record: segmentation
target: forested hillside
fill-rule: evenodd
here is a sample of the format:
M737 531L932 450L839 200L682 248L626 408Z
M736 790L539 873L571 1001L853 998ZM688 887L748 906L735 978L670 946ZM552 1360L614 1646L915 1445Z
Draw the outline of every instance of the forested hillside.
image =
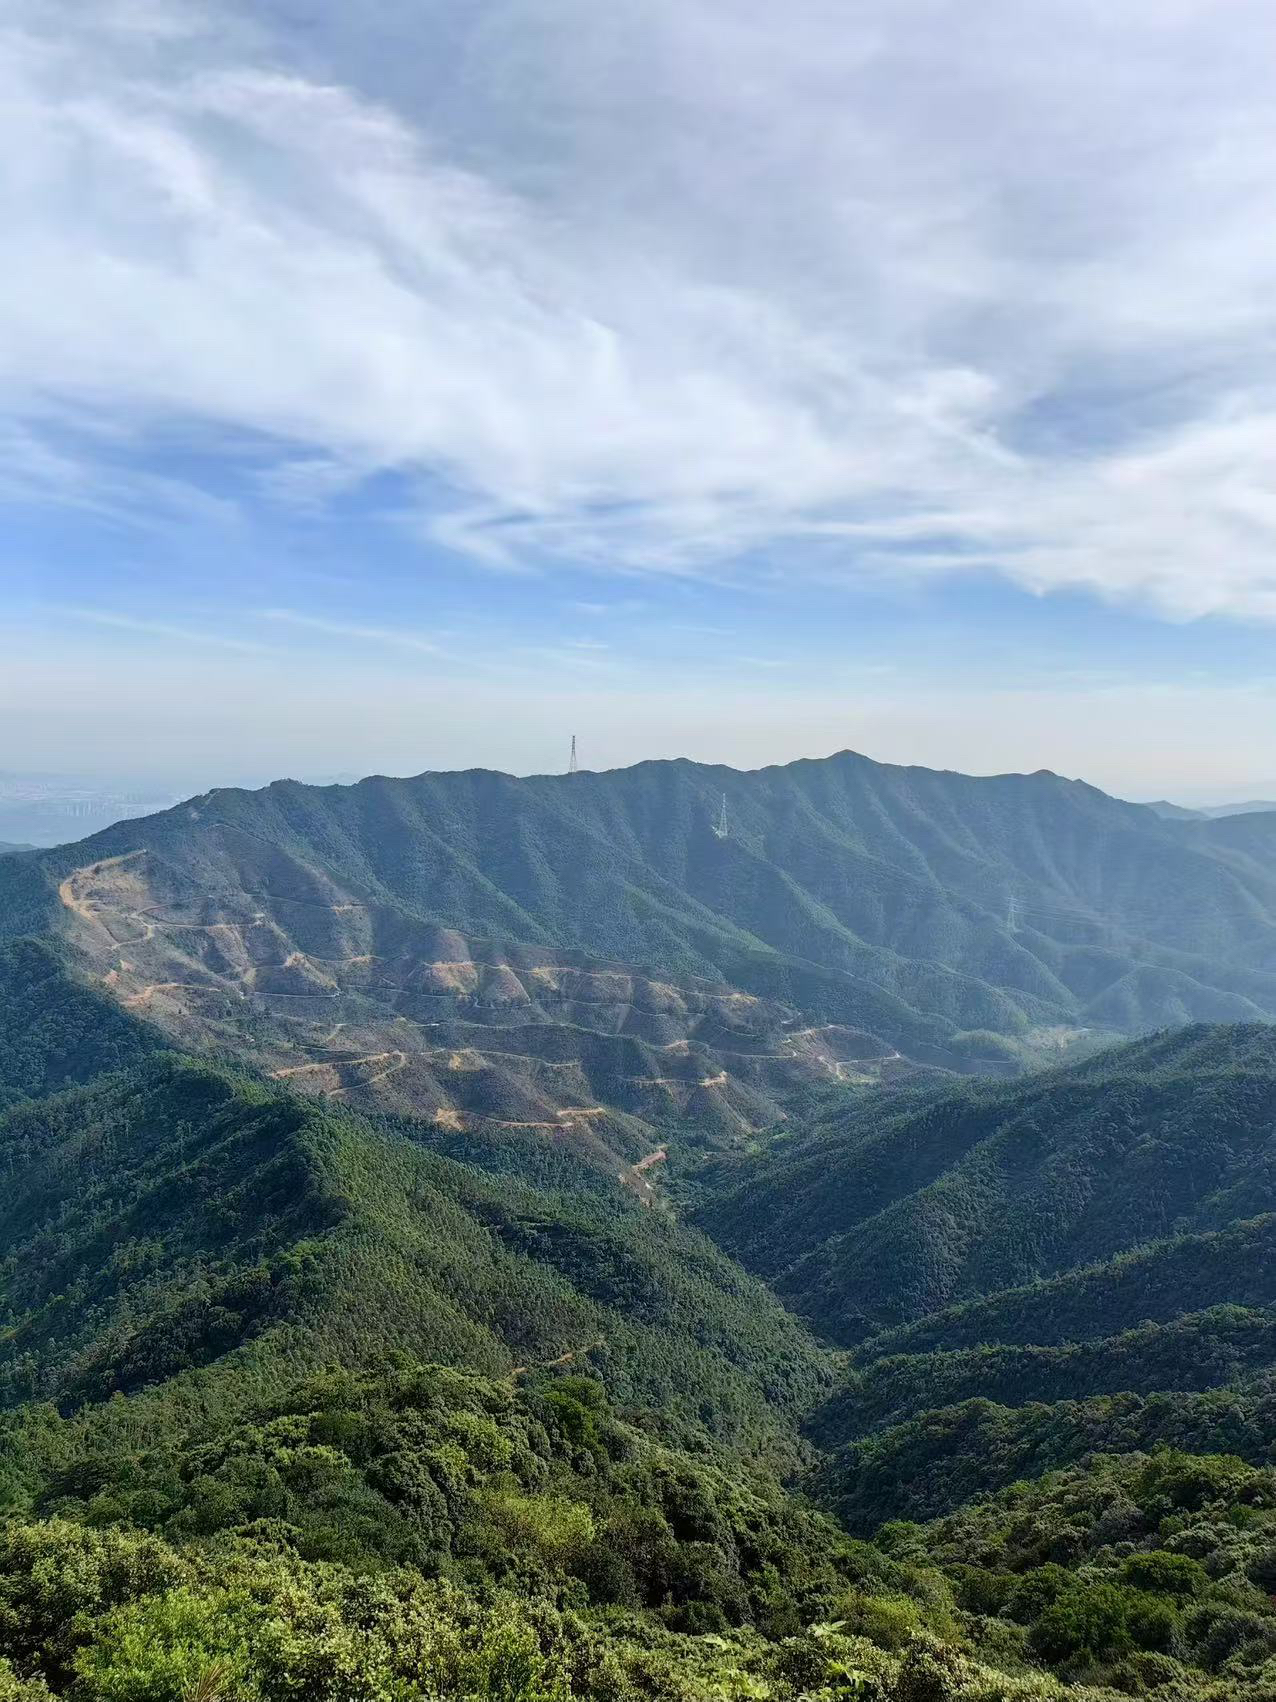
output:
M1064 1069L1012 1084L971 1083L857 1101L752 1157L716 1160L699 1220L826 1335L853 1350L838 1389L811 1417L810 1432L830 1453L816 1472L817 1494L863 1531L893 1516L927 1517L1097 1452L1125 1454L1159 1447L1232 1453L1257 1464L1276 1459L1276 1029L1251 1026L1161 1034Z
M1271 1134L1276 1126L1276 1028L1245 1026L1227 1029L1190 1029L1110 1051L1088 1062L1009 1083L970 1082L898 1093L890 1101L858 1096L808 1130L777 1138L755 1156L721 1160L714 1195L700 1218L720 1242L765 1276L828 1336L847 1345L949 1308L1023 1285L1088 1272L1138 1248L1187 1235L1208 1238L1276 1210ZM1230 1297L1208 1292L1196 1307ZM1207 1252L1194 1255L1193 1264L1209 1266Z
M41 940L19 940L0 948L0 1109L23 1098L37 1096L92 1079L97 1074L143 1058L159 1048L160 1035L118 1007L109 995L71 974L58 952Z
M499 1702L751 1696L785 1702L827 1690L911 1702L915 1695L1048 1697L1055 1682L1000 1673L996 1638L984 1659L945 1569L853 1540L780 1487L805 1459L797 1425L829 1383L829 1362L799 1322L695 1231L641 1207L628 1192L538 1192L438 1155L421 1125L369 1120L223 1068L155 1051L147 1030L65 976L55 958L20 947L8 963L29 996L10 988L0 1216L0 1496L0 1684L13 1697L131 1698L489 1698ZM69 1038L100 1036L92 1079L51 1094Z
M81 1089L14 1107L0 1123L0 1147L10 1174L0 1215L0 1243L6 1250L0 1384L10 1402L39 1397L74 1402L142 1388L252 1344L235 1376L241 1386L332 1361L374 1363L393 1350L494 1374L559 1359L593 1365L630 1407L658 1414L668 1432L778 1449L823 1379L819 1357L799 1324L697 1232L613 1198L534 1194L440 1157L406 1135L191 1061L161 1057Z
M538 1192L442 1157L420 1144L421 1127L366 1119L208 1064L155 1053L56 1094L24 1094L0 1120L3 1412L0 1416L0 1681L11 1696L175 1702L190 1695L540 1702L874 1697L880 1702L1090 1702L1143 1692L1261 1701L1276 1673L1276 1617L1270 1604L1276 1477L1219 1451L1264 1457L1276 1423L1261 1375L1274 1327L1267 1309L1233 1306L1079 1347L935 1353L935 1378L907 1360L871 1358L827 1400L832 1363L795 1319L694 1231L615 1193ZM986 1398L1028 1367L1050 1394L1116 1380L1161 1392L1003 1409ZM849 1534L780 1484L804 1469L806 1488L875 1542ZM57 1008L30 1003L28 1053L48 1054ZM1254 1054L1255 1035L1195 1037L1196 1053ZM797 1428L815 1438L860 1437L809 1468ZM1084 1468L993 1494L1004 1482L1085 1457ZM941 1389L980 1399L901 1421ZM932 1527L900 1521L940 1504L961 1509ZM1203 1392L1205 1359L1238 1393Z

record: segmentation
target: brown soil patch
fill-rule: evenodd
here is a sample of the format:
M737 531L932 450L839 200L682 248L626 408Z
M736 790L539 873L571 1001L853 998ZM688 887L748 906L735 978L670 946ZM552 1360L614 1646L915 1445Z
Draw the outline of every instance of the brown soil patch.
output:
M95 878L105 871L145 854L144 849L139 849L97 862L72 871L58 886L58 896L64 906L89 924L101 925L99 912L92 908L84 891L85 880Z

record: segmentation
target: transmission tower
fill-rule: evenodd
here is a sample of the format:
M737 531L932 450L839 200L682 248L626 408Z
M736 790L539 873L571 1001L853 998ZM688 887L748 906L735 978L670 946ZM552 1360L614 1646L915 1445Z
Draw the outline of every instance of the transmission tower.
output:
M575 733L571 738L569 765L568 772L570 776L578 773L577 741Z
M1011 933L1017 933L1019 929L1019 900L1012 894L1008 901L1007 929Z
M722 796L720 814L717 822L713 828L714 834L720 839L725 839L729 834L727 810L727 799L724 791Z

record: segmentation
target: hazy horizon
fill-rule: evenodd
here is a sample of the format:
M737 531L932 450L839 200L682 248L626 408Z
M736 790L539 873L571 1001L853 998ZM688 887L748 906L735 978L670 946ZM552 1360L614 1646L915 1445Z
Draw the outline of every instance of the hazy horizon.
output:
M206 773L139 773L122 770L75 770L0 768L0 841L4 841L3 818L28 800L46 798L53 807L71 804L99 813L97 801L115 798L132 807L111 817L118 820L128 813L150 813L174 802L222 788L261 789L284 779L315 786L350 785L371 777L410 778L429 772L459 772L473 767L524 778L565 772L566 762L519 768L496 762L433 765L412 769L370 768L365 771L312 769L270 773L231 764ZM1249 789L1219 788L1168 794L1146 789L1111 794L1138 803L1168 802L1188 808L1213 809L1276 800L1276 781L1253 782ZM851 747L802 753L768 762L734 762L708 757L646 755L616 763L594 762L581 742L581 770L609 772L647 761L690 760L743 772L800 761L819 761L849 752L879 763L888 761L868 751L853 751ZM955 770L976 777L1034 773L1049 766L1040 764L1037 769L1006 770L966 768ZM1098 785L1089 774L1060 775L1064 778ZM893 766L931 767L935 765L903 762Z

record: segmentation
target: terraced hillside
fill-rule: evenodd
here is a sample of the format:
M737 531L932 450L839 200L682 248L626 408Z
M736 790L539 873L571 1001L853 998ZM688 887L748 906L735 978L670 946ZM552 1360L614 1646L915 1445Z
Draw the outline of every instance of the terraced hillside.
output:
M674 1128L701 1142L728 1141L781 1119L794 1094L835 1080L872 1078L897 1065L884 1042L840 1025L804 1025L795 1009L701 979L675 983L574 951L473 936L422 921L296 861L263 868L257 846L241 847L230 883L210 891L173 861L143 848L78 867L58 883L58 902L77 958L121 1005L183 1044L243 1058L275 1078L320 1097L426 1118L446 1133L534 1137L568 1146L612 1175L623 1169L638 1192L651 1189L638 1166L651 1159Z

